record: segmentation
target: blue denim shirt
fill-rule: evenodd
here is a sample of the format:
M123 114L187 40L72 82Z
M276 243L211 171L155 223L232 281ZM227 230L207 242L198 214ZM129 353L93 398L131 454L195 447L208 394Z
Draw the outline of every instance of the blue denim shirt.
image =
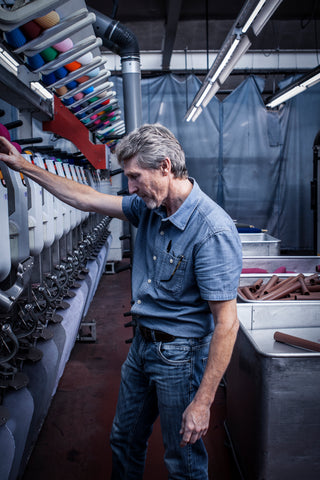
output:
M128 220L138 228L135 243L132 277L132 313L137 316L138 323L147 327L160 330L181 337L201 337L214 330L214 324L207 300L219 301L235 299L242 266L242 249L240 239L234 223L227 213L205 194L201 190L194 179L190 179L194 185L192 191L177 211L168 218L163 207L151 210L147 208L143 200L136 195L123 197L123 211Z

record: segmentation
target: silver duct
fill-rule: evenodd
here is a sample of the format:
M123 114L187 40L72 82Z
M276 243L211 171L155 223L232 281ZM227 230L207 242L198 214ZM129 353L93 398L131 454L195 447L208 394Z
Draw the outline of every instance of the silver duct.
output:
M96 14L96 21L93 26L96 36L101 38L105 47L117 54L121 57L123 84L124 110L126 133L130 132L141 125L142 119L141 92L141 78L139 45L135 36L131 31L117 21L110 18L91 8L89 9Z

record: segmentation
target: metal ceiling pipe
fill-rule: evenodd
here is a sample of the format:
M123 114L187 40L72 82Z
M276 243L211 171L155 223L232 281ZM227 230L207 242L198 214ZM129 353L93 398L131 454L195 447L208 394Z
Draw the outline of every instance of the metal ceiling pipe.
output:
M140 54L138 42L134 34L128 29L117 21L109 18L94 9L90 8L96 15L96 21L93 26L96 36L101 38L104 46L121 57L121 62L123 81L124 112L126 129L126 133L130 132L141 125L142 121L141 83Z

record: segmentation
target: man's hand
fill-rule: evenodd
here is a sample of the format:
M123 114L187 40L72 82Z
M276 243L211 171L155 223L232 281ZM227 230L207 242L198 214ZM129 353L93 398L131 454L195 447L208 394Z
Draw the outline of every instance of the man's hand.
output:
M193 400L189 405L184 412L182 416L182 423L180 431L182 438L180 445L182 447L186 446L188 443L193 444L207 433L209 425L210 417L210 408L200 404L196 404Z
M14 170L19 171L22 167L27 161L23 158L13 144L5 138L0 136L0 160L5 162L8 166Z

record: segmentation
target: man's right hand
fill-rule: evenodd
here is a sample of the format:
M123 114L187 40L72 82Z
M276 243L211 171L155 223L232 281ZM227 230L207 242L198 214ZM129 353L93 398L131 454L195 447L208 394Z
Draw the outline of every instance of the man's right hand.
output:
M11 168L16 171L20 171L25 163L28 161L21 155L12 143L4 137L0 136L0 160L4 162Z

